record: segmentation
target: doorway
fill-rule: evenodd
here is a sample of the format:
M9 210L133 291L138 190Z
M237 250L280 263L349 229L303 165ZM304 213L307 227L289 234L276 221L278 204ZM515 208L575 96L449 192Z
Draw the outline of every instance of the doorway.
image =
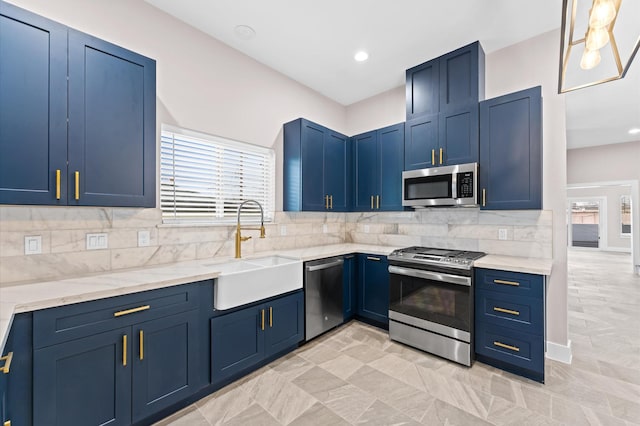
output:
M601 239L606 232L606 198L586 198L584 199L569 199L569 243L570 247L598 249L602 249Z

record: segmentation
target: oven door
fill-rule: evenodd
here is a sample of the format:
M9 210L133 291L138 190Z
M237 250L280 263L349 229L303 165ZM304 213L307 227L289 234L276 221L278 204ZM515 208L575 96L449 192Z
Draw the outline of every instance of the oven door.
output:
M390 294L389 317L394 320L466 342L470 342L473 312L471 277L441 272L436 272L395 265L390 265L389 269L390 275Z

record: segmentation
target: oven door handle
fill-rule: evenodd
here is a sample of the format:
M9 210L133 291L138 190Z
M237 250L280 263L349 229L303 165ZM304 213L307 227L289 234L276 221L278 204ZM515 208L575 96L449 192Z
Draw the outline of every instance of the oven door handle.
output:
M448 274L444 273L421 270L390 265L388 268L389 274L394 274L426 279L471 287L471 278L462 276Z

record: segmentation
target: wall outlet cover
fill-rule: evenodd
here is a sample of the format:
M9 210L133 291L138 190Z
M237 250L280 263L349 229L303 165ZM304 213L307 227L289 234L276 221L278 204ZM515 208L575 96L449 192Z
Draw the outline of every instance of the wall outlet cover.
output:
M501 240L507 240L508 238L508 230L504 228L500 228L498 234L498 239Z
M369 233L370 231L370 226L368 225L364 225L364 231L365 233Z
M328 226L327 224L323 224L323 233L326 233L324 234L328 233Z
M42 237L39 235L35 236L25 236L24 251L25 255L42 254Z
M287 230L286 225L281 225L280 228L280 235L282 236L286 236L287 234Z
M147 230L140 230L142 231L138 231L138 246L141 247L145 247L150 245L150 232Z
M86 233L86 250L108 249L108 233Z

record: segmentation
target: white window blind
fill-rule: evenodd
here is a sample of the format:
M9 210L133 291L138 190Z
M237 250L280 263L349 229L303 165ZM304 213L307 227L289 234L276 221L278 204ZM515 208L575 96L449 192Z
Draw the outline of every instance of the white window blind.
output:
M161 137L161 208L164 223L200 223L223 224L235 223L237 210L240 203L249 199L257 201L263 206L266 221L272 221L275 207L275 155L272 149L162 125ZM243 222L250 222L252 217L256 222L260 219L260 210L253 202L243 206Z

